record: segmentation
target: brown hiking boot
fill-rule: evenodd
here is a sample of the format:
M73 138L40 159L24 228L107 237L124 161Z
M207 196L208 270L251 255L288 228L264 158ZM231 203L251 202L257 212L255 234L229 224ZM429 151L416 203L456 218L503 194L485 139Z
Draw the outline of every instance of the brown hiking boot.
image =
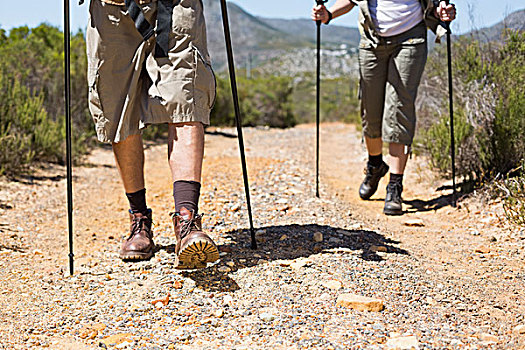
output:
M130 227L130 236L122 242L121 248L119 254L120 258L124 260L145 260L150 258L153 254L155 246L151 229L152 223L152 212L150 208L146 214L138 213L130 213L131 226Z
M174 213L172 216L175 234L177 242L175 252L178 254L179 264L177 268L182 269L192 269L205 268L208 263L212 263L219 259L219 253L217 247L211 238L202 231L201 216L197 215L183 207L179 213Z

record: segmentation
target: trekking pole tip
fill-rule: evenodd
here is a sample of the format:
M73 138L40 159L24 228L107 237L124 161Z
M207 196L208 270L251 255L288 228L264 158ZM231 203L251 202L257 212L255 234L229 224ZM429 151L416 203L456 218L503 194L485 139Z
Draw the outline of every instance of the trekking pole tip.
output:
M251 237L251 249L256 250L257 248L257 244L255 234L254 228L252 228L250 229Z
M71 253L69 255L68 253L69 259L69 267L70 275L73 276L74 272L74 255L75 254Z

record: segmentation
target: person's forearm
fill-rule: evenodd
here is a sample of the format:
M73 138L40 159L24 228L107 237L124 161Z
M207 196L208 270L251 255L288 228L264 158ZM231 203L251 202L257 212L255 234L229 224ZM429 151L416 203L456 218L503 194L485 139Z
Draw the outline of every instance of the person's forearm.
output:
M349 0L337 0L336 2L329 10L332 14L332 18L335 18L343 15L349 12L355 5Z

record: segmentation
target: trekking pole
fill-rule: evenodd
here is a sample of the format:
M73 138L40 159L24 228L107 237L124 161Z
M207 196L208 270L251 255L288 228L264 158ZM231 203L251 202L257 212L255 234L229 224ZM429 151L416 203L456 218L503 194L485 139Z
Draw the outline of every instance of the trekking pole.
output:
M255 237L255 232L253 224L249 187L248 176L245 155L242 128L242 123L239 104L235 71L233 54L227 9L226 0L221 0L221 7L227 55L231 87L234 105L235 116L241 160L246 197L249 219L251 238L251 249L257 249L257 245Z
M452 68L451 45L451 35L450 22L444 22L447 32L447 49L448 71L449 104L450 120L451 150L452 173L453 189L452 207L456 208L457 204L457 197L455 175L455 148L454 125L453 96L453 87ZM444 0L447 5L449 4L449 0Z
M66 130L66 157L67 179L67 194L68 216L69 248L69 267L70 275L73 275L74 271L73 237L73 202L72 179L72 156L71 135L71 131L70 90L70 15L69 0L64 0L64 42L65 84L65 108Z
M319 198L320 197L319 190L319 180L320 144L320 83L321 57L320 53L321 49L320 47L321 39L321 21L317 19L316 23L317 31L317 52L316 50L317 58L316 85L317 86L316 95L316 197ZM316 5L323 5L329 0L316 0Z

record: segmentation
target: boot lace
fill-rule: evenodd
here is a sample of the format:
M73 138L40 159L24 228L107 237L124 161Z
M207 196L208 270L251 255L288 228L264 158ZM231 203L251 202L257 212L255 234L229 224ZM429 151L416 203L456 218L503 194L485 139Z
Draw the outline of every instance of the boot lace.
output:
M182 219L181 222L181 229L180 231L181 239L185 237L190 233L193 231L198 231L199 229L198 225L197 224L197 218L201 217L203 216L197 215L193 215L195 216L188 220ZM177 216L181 217L180 213L171 213L171 216Z
M148 222L149 218L145 216L140 216L142 217L134 217L132 222L129 239L138 234L143 230L145 226Z

